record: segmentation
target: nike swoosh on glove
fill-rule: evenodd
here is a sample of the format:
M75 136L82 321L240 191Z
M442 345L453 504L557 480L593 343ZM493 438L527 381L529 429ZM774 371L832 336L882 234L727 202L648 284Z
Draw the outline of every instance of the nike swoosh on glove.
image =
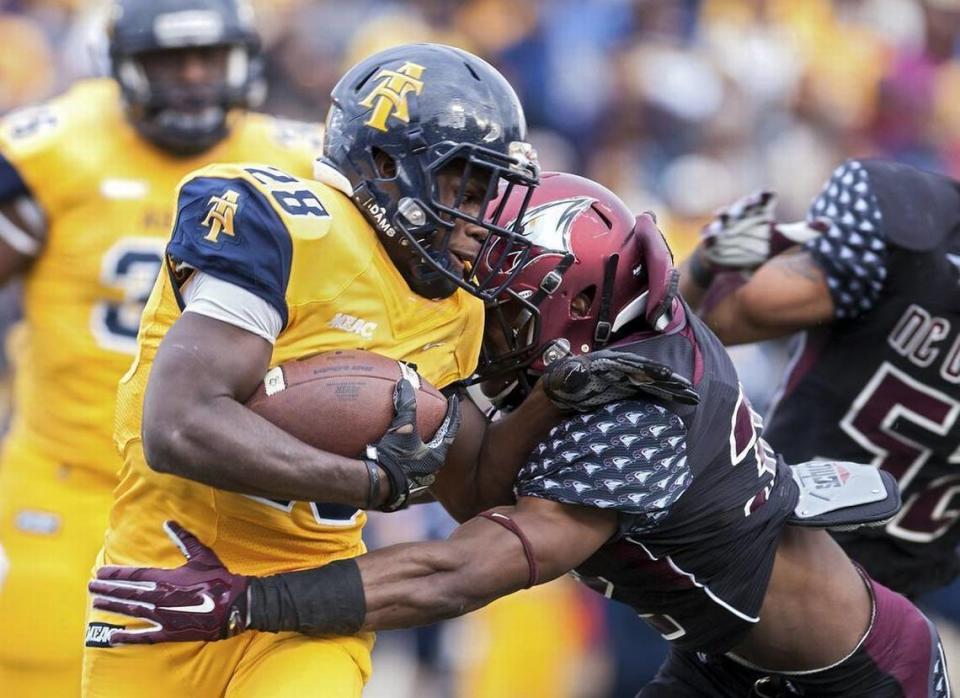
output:
M549 399L561 409L583 412L591 411L597 407L615 401L653 396L686 404L698 404L700 399L691 382L673 371L669 366L634 354L613 349L606 349L564 360L550 366L543 377L545 391Z
M229 638L244 631L248 623L248 577L232 574L212 550L175 522L169 521L164 524L165 531L187 559L186 565L172 569L105 566L97 569L97 579L89 583L88 590L93 596L93 608L148 621L153 627L130 630L116 630L110 636L110 645L133 644L149 644L178 641L213 641Z

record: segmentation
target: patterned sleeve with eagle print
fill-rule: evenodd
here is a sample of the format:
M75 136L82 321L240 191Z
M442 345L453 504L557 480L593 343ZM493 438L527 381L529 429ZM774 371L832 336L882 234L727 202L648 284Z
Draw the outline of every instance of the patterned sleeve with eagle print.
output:
M680 418L660 405L632 400L610 403L591 413L573 416L556 426L534 450L517 477L516 496L531 496L568 504L615 510L631 516L631 529L635 532L653 529L691 484L693 477L686 455L686 429Z

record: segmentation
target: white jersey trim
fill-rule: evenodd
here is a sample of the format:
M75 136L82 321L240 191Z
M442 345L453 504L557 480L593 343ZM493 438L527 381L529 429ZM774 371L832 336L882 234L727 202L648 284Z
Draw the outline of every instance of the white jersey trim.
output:
M0 238L16 251L25 256L34 257L38 255L41 249L45 233L42 216L33 204L25 196L14 202L14 209L27 225L28 229L20 227L7 217L0 213Z
M755 617L743 612L721 599L715 594L704 584L700 582L696 579L694 574L688 572L680 568L669 555L665 555L665 560L674 571L680 575L687 577L696 587L701 588L710 599L734 615L748 622L753 623L759 622L759 616ZM648 556L652 560L656 561L660 559L653 554L643 543L636 539L626 535L625 540L640 547Z
M282 329L283 321L278 311L262 298L239 286L200 271L196 270L181 290L184 306L184 312L192 312L225 322L257 335L274 345Z

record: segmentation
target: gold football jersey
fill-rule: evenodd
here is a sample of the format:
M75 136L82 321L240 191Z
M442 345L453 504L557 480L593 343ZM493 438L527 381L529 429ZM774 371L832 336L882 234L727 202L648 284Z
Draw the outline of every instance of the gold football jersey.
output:
M186 479L155 473L145 463L141 441L142 403L152 363L164 335L181 314L178 289L185 269L198 269L255 293L278 311L284 323L271 355L273 365L301 356L338 349L364 349L416 364L420 374L438 388L471 375L479 353L483 321L483 303L461 290L444 300L428 300L411 292L370 226L347 196L321 182L301 180L271 166L234 164L209 166L193 174L180 185L176 221L167 251L168 273L161 273L148 301L140 327L137 358L119 386L116 439L124 460L104 552L105 563L168 566L181 565L182 557L161 529L165 520L174 519L212 545L226 564L240 574L265 574L301 568L364 552L359 533L366 515L350 507L320 503L276 501L218 490ZM335 419L336 415L318 414L318 418Z
M141 138L125 117L117 85L110 79L82 81L62 96L46 104L10 114L0 122L0 154L13 165L45 213L48 228L44 247L26 277L24 296L24 327L13 342L15 414L9 439L23 440L57 462L94 469L113 479L121 465L111 439L117 382L129 366L135 350L140 315L158 272L169 233L176 186L187 173L209 162L258 160L308 175L320 144L320 126L285 121L255 113L235 113L230 136L205 154L187 158L173 157Z

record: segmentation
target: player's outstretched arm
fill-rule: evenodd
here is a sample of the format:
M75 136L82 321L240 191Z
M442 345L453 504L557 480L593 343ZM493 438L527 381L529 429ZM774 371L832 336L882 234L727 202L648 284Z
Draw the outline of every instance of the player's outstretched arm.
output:
M446 541L391 546L360 557L335 562L320 568L262 578L245 577L229 573L211 550L174 524L167 527L189 562L173 570L103 566L90 586L94 607L148 621L147 628L114 632L110 639L113 644L224 639L247 629L299 632L312 635L351 634L360 631L416 626L467 613L513 591L556 578L577 566L605 543L616 530L616 513L562 504L534 498L522 498L516 507L498 509L464 524ZM198 614L197 607L208 607L207 611Z
M183 477L222 489L267 497L324 501L363 507L368 506L369 476L365 463L309 447L246 408L242 403L251 396L268 368L273 346L264 339L239 327L188 311L176 321L160 344L145 394L142 440L147 461L154 470ZM379 506L389 493L383 487L379 501L372 503Z
M555 579L579 565L604 544L615 533L617 517L613 512L563 504L531 497L523 497L516 506L492 510L463 524L445 541L392 546L356 559L362 580L366 607L362 628L370 630L409 627L460 615L481 607L506 594Z
M807 251L797 248L772 258L762 265L745 281L722 276L713 281L696 308L698 313L725 344L731 345L781 337L834 319L834 305L824 272Z
M490 508L514 503L513 485L517 474L534 448L566 415L546 397L539 382L520 406L496 421L489 422L477 406L468 398L461 399L463 425L431 490L435 497L457 521L463 522Z
M683 292L725 343L739 343L779 336L822 323L855 319L877 306L886 285L890 262L898 250L930 251L940 244L946 232L956 227L958 194L953 180L893 162L849 160L836 168L820 195L813 201L804 222L787 225L774 222L767 198L745 199L724 212L705 229L702 242L684 266ZM719 270L751 269L758 258L762 263L748 280L741 274L714 274ZM788 242L794 246L778 252Z

